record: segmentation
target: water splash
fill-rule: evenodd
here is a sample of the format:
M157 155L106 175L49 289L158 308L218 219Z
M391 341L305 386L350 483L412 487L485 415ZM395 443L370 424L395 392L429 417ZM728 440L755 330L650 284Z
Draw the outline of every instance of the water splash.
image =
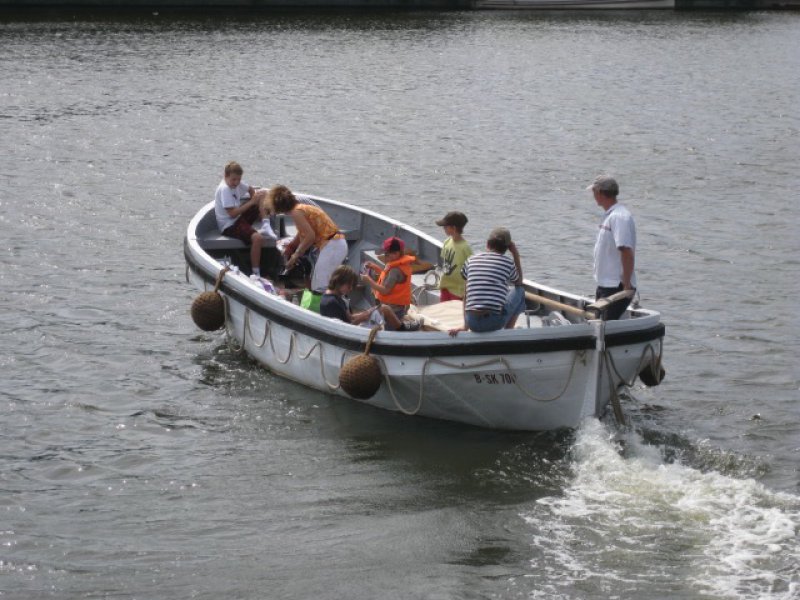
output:
M703 472L678 462L665 462L660 448L646 444L635 432L620 438L596 421L587 422L579 431L572 452L573 479L562 496L543 498L524 519L535 526L533 571L548 571L534 597L574 597L576 585L587 590L585 597L610 595L616 597L757 598L767 600L788 600L800 594L800 497L770 491L752 478L735 478L715 471Z

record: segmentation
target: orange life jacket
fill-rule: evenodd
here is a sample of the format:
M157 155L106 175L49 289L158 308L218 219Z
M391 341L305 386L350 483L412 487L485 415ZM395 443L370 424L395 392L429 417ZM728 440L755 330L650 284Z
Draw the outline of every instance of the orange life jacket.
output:
M415 257L410 255L405 255L399 259L386 264L378 279L378 284L383 286L383 282L391 269L398 268L405 276L405 280L401 282L397 282L387 295L376 291L375 296L381 303L403 306L410 306L412 294L411 277L412 273L411 264L415 261Z

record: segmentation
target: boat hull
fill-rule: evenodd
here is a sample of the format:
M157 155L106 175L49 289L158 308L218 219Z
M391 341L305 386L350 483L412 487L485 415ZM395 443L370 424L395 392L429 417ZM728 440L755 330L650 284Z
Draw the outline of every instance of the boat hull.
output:
M602 416L617 385L605 370L598 375L595 369L594 347L574 350L532 352L523 354L432 356L391 356L373 353L381 365L384 381L375 396L361 402L389 411L453 421L493 429L533 431L577 427L583 418ZM326 393L347 397L337 381L343 364L359 352L302 333L257 314L241 304L228 301L227 333L236 347L276 374ZM648 358L654 339L607 350L614 356L615 368L628 382L637 376L641 357Z
M363 403L390 411L458 422L492 429L537 431L577 427L584 418L602 416L620 386L631 384L644 365L660 359L664 329L656 312L632 319L615 322L590 321L535 330L516 329L484 334L466 332L453 339L443 332L380 332L371 347L371 355L378 360L384 378L378 391ZM339 372L346 361L365 350L369 331L320 316L258 289L242 275L231 272L224 275L219 290L226 304L225 328L233 345L276 374L322 392L349 397L339 386ZM211 290L222 265L197 244L197 227L203 217L199 212L189 229L184 246L188 280L201 290Z

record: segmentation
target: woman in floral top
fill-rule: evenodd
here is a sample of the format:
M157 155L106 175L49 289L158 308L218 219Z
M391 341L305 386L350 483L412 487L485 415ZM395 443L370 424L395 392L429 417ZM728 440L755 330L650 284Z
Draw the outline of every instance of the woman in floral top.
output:
M270 190L268 199L277 214L286 214L292 218L297 229L297 235L287 248L296 248L292 254L286 257L286 269L292 269L309 248L315 248L319 253L311 278L311 291L321 294L326 288L332 273L346 258L348 249L345 238L334 222L321 208L308 204L300 204L288 187L279 184Z

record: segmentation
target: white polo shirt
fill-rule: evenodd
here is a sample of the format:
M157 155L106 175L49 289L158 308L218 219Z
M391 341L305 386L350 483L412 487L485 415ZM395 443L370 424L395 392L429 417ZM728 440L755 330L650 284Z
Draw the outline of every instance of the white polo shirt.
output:
M242 182L235 188L229 187L223 178L216 190L215 195L215 214L219 231L222 232L235 223L238 218L229 216L226 209L238 207L244 201L249 198L249 187L246 183Z
M622 281L622 264L619 248L626 247L631 248L635 254L636 242L636 235L634 219L628 209L620 203L616 203L606 211L600 224L597 238L594 249L594 277L599 287L606 287L613 288L619 286ZM637 287L635 270L630 279L632 287Z

